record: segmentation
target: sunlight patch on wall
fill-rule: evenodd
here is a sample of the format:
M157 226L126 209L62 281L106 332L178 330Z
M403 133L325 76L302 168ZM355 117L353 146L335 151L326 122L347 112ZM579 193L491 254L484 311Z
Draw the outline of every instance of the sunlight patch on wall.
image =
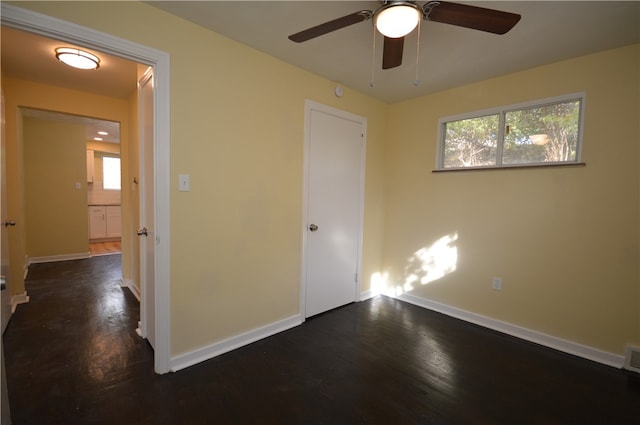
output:
M371 287L372 296L376 296L381 294L390 295L388 285L388 277L389 277L387 272L377 272L372 274L370 284L371 282L370 289Z
M389 277L388 273L374 273L371 278L371 290L374 296L379 294L383 294L393 296L398 296L404 293L409 292L422 285L426 285L443 277L455 271L457 267L458 253L456 243L458 239L458 233L456 232L443 236L428 247L424 247L416 251L412 256L408 258L404 271L404 282L395 285L389 282Z

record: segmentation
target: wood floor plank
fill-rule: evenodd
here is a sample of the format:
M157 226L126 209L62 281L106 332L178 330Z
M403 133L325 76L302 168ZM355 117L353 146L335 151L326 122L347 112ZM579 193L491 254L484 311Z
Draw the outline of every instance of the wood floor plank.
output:
M108 255L121 253L121 240L115 241L95 242L89 243L89 249L91 256Z
M82 260L32 265L26 285L31 301L18 307L3 337L13 424L41 424L639 424L640 412L640 378L636 375L561 353L386 297L380 297L350 305L307 320L303 325L186 369L161 376L153 373L153 354L150 346L135 333L140 310L136 299L116 282L120 276L120 255L111 255Z

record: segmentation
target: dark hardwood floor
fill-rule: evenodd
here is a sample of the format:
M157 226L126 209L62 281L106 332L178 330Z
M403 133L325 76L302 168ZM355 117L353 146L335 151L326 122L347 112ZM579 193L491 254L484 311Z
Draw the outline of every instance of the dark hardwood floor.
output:
M32 301L19 307L3 336L12 416L15 425L36 424L640 424L640 377L632 374L538 346L385 297L354 304L320 315L293 329L184 370L162 376L154 374L151 348L135 334L140 308L134 297L119 285L120 255L109 255L74 261L31 265L26 289Z

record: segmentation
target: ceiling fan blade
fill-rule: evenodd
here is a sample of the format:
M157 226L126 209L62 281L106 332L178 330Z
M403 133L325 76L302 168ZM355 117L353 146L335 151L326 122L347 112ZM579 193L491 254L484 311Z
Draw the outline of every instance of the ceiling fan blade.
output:
M436 1L431 7L429 3L425 5L425 10L428 20L455 25L497 34L504 34L514 27L516 23L520 20L521 16L513 13L463 4L440 1Z
M403 51L404 41L404 37L396 38L391 38L384 36L383 55L383 60L382 69L388 69L400 66L402 62Z
M331 32L363 21L371 18L373 12L369 10L363 10L329 21L294 34L288 37L290 40L298 43L306 41Z

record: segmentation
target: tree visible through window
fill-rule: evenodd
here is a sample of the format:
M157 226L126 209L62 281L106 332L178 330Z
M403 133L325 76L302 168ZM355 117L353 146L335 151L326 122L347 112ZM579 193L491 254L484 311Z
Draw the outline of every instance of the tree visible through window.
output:
M491 115L489 116L479 117L446 123L446 128L444 148L444 168L457 167L489 166L496 164L498 140L498 135L499 115Z
M453 118L440 120L441 131L438 169L477 167L493 167L527 165L544 165L564 163L575 163L579 161L583 96L578 95L560 99L543 101L525 106L506 108L476 114L459 119Z
M504 164L551 163L572 161L576 160L578 140L580 101L566 102L510 112L505 113L505 139L503 159Z
M108 157L106 155L103 159L103 189L108 190L121 190L121 173L120 158L116 157Z

